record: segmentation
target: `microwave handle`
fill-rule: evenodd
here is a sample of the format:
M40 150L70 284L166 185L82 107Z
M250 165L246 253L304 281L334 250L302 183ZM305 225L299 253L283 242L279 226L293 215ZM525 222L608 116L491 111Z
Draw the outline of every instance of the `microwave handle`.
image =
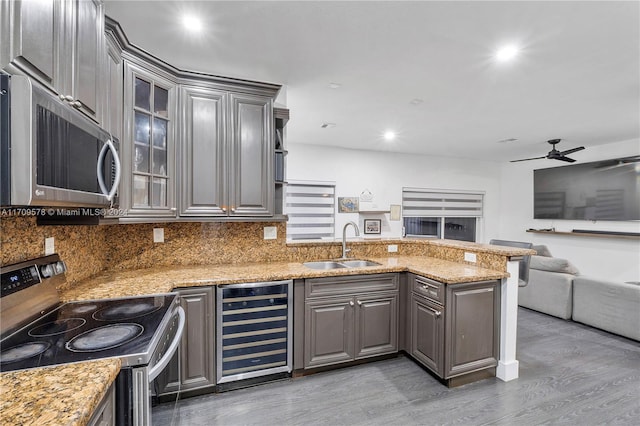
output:
M111 139L109 139L104 144L98 156L97 167L97 176L99 185L102 192L106 197L108 201L111 201L114 197L119 185L121 174L121 166L117 150L113 144ZM115 177L113 185L110 191L107 190L104 179L103 170L104 159L107 153L107 149L111 150L113 155L115 166Z

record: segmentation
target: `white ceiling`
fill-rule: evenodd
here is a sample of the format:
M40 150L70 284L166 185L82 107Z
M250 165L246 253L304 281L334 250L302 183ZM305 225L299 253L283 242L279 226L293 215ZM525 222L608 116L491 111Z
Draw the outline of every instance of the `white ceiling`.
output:
M106 13L122 25L130 41L179 68L286 85L287 105L291 111L286 144L332 145L350 148L496 160L501 161L543 155L551 148L544 141L554 138L566 139L557 147L562 150L581 145L590 146L640 138L640 2L588 1L500 1L492 2L470 1L337 1L256 2L240 1L130 1L106 0ZM182 29L179 17L184 10L197 15L206 23L202 34L195 37ZM506 43L518 43L523 49L516 60L506 64L493 61L494 50ZM390 128L399 134L394 142L385 142L381 135ZM321 129L324 122L337 123L335 128ZM328 88L329 82L342 84L338 89ZM518 138L515 142L497 143L507 138ZM418 105L410 104L413 99L424 100ZM571 156L580 161L580 152Z

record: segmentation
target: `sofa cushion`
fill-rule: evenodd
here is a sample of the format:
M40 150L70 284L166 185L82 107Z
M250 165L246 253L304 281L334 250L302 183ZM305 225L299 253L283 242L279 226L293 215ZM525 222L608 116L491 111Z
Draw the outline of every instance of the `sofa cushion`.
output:
M573 306L572 291L572 285L573 281L576 277L570 274L556 273L531 269L530 272L528 285L523 287L518 287L518 305L564 319L571 319Z
M533 269L552 272L557 272L570 274L574 275L578 275L579 272L577 268L567 260L565 259L551 257L547 257L536 255L531 256L530 268Z
M640 286L633 284L618 282L612 282L600 279L584 277L575 277L574 282L573 296L574 308L572 316L573 320L636 340L640 340Z
M538 256L551 257L552 257L551 253L546 245L535 245L531 248L536 251Z

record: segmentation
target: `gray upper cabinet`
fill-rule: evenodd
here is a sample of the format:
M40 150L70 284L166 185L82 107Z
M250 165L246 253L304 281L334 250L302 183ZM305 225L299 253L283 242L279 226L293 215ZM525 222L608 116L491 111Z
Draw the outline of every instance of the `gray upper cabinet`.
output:
M57 88L63 78L58 75L58 50L65 37L64 15L65 3L55 0L44 0L39 2L31 1L6 1L0 2L2 16L1 37L2 68L14 68L30 75L51 88Z
M229 184L230 216L273 216L274 188L273 157L274 153L273 136L273 112L272 99L264 96L231 94L230 100L231 106L231 121L232 125L230 155L230 163L232 167L228 174L232 178Z
M121 52L115 43L107 37L105 64L106 77L103 83L106 95L106 105L102 113L102 127L111 133L111 135L121 141L123 136L123 84L124 70Z
M182 140L180 146L182 166L181 179L181 209L180 214L184 216L199 216L204 215L219 216L227 214L227 195L225 171L226 166L225 153L225 115L228 98L226 92L212 89L184 86L181 91L182 128L181 132Z
M180 215L185 216L273 216L274 190L273 165L273 144L272 127L273 117L272 98L263 95L238 94L224 90L192 86L183 86L181 92L182 125L180 150L181 154L181 204Z
M69 45L73 50L72 55L66 54L64 58L72 58L71 64L73 71L71 80L67 82L65 94L71 96L75 105L88 115L97 118L101 107L100 102L103 95L102 91L101 80L104 76L102 72L105 39L104 34L104 17L102 1L74 0L68 3L71 10L67 13L67 17L71 16L73 24L70 36L72 41ZM62 66L70 66L66 62Z
M98 0L43 0L39 1L6 1L1 3L0 58L0 66L12 73L25 73L52 90L71 105L96 121L101 118L104 98L101 85L105 43L103 2Z
M124 141L121 145L124 171L121 186L121 205L128 210L128 216L137 217L176 217L175 196L175 145L176 83L169 75L149 65L144 67L138 64L127 61L125 56L124 87Z

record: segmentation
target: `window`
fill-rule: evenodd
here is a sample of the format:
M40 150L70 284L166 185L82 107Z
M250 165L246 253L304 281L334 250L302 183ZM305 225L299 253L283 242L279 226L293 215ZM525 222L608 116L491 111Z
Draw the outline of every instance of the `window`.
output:
M411 236L452 239L475 242L477 233L478 220L482 218L483 212L483 193L477 192L434 190L415 188L403 188L402 204L403 208L404 235Z
M335 182L308 182L302 181L294 182L288 181L286 192L286 205L285 212L288 216L287 227L287 240L334 238L335 210Z

